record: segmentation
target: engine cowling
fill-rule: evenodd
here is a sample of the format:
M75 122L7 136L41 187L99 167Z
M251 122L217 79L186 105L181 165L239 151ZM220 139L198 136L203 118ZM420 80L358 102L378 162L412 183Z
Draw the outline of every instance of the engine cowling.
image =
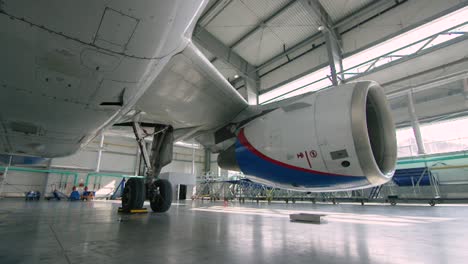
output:
M367 81L342 85L315 93L286 104L277 109L255 119L238 130L236 143L218 156L218 163L221 168L241 171L254 181L272 186L290 189L313 191L330 191L359 189L383 184L391 179L395 170L397 152L395 128L383 89L376 82Z

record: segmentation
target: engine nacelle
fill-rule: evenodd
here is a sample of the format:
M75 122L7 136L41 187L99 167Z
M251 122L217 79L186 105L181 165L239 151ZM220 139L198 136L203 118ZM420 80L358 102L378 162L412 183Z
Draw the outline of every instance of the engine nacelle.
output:
M236 143L218 156L218 163L221 168L241 171L254 181L272 186L290 189L312 191L331 191L359 189L384 184L392 178L395 169L397 154L395 128L383 89L376 82L367 81L341 85L300 98L253 120L239 130Z

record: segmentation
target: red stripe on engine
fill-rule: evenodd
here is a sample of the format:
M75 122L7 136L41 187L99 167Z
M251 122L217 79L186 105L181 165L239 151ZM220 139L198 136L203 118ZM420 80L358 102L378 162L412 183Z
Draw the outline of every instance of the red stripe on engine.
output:
M353 177L351 175L333 174L325 172L317 171L291 165L271 158L258 151L255 147L252 146L245 136L244 132L244 128L242 128L238 134L238 138L241 144L245 147L251 152L263 159L279 166L310 173L317 174L332 176L349 176Z

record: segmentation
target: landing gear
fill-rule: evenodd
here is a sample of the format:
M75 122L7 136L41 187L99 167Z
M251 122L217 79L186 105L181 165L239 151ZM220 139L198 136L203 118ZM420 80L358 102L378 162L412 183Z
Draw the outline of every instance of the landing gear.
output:
M144 181L141 179L131 178L126 182L122 197L122 210L125 212L129 212L133 209L138 209L142 208L145 198L145 190Z
M172 201L172 187L171 183L167 180L163 179L158 179L149 185L148 195L149 193L151 209L155 212L166 212L170 208Z
M146 130L142 128L138 122L135 121L131 124L141 153L141 158L144 163L146 169L146 173L141 170L140 174L146 174L146 179L131 178L126 183L122 197L122 212L131 212L142 208L146 196L150 201L151 207L154 212L165 212L170 208L172 200L172 187L169 181L158 178L161 169L172 161L174 137L172 126L160 125L155 124L153 128L154 132L150 133ZM147 136L153 136L151 151L151 156L148 152L145 140Z

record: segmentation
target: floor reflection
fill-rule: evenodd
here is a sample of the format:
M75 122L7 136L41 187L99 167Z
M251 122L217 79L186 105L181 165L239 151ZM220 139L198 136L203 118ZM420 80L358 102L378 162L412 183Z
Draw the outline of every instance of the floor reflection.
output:
M468 253L463 247L468 241L468 228L464 221L468 215L468 206L398 206L394 207L384 206L288 204L232 204L225 206L219 203L179 202L174 204L167 214L124 215L116 213L119 203L110 201L78 202L40 202L26 203L21 200L0 200L0 263L82 263L91 260L96 263L242 263L347 263L468 263ZM289 214L302 212L327 214L325 225L289 222Z

